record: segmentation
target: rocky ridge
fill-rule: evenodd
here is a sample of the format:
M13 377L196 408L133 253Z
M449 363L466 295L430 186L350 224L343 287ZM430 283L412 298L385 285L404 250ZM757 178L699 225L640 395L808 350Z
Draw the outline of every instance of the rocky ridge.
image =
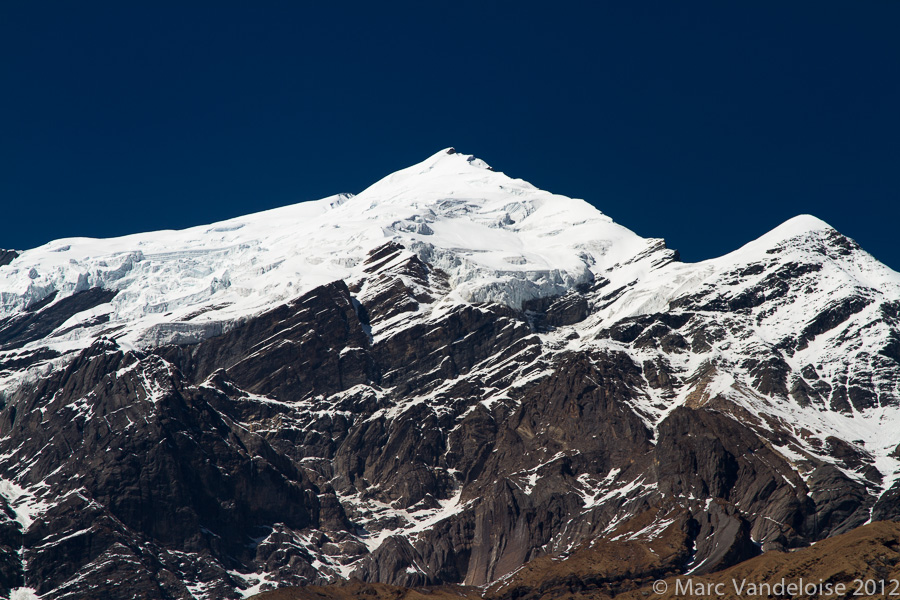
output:
M32 590L43 598L240 598L272 587L331 583L351 578L404 586L458 584L501 589L544 564L585 551L608 557L617 552L656 553L649 577L716 572L765 551L798 548L877 520L898 519L900 454L900 277L825 223L803 215L727 256L686 265L662 241L639 238L583 202L542 192L471 157L447 151L385 179L355 197L346 195L186 231L108 240L64 240L15 256L0 273L0 589Z

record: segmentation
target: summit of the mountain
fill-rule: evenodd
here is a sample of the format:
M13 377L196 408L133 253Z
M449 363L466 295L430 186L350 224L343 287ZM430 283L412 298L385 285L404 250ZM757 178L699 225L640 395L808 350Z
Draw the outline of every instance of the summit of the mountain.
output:
M761 243L774 243L780 240L788 239L814 232L821 231L831 231L835 229L823 220L809 214L800 214L785 221L768 232L757 240Z

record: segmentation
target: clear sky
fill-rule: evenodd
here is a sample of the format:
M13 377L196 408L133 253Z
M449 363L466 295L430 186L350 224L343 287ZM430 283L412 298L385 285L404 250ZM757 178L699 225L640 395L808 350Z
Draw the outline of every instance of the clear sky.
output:
M186 227L340 192L357 192L384 175L421 160L447 145L480 157L499 170L554 192L585 199L639 235L663 237L690 262L728 252L798 213L813 213L853 238L886 264L900 270L900 1L792 2L511 2L491 1L341 2L261 1L36 2L12 0L0 3L0 247L26 249L63 236L111 236L154 229Z

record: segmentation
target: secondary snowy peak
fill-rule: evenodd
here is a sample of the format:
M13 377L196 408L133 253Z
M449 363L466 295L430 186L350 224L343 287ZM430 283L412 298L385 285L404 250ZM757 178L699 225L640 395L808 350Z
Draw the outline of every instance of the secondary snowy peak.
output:
M789 219L768 232L750 244L773 245L782 241L803 236L816 232L827 232L836 231L828 223L812 215L806 214L801 214Z
M875 259L852 240L844 236L825 222L809 215L801 215L787 221L759 238L724 256L697 264L698 271L706 275L703 286L723 299L731 298L732 309L740 308L738 298L743 297L745 302L755 305L763 296L752 300L748 294L759 292L770 298L778 289L783 294L789 285L799 287L790 297L796 311L798 302L808 296L820 303L834 302L840 294L860 294L891 298L900 297L900 275ZM803 277L812 275L810 285L800 290L798 283Z
M855 243L843 236L826 222L812 215L804 214L791 218L755 239L735 250L711 261L723 265L727 264L766 260L785 251L797 252L803 255L813 252L823 257L828 255L823 246L828 244L830 240L838 242L849 250L851 246L858 249ZM831 255L838 256L833 251ZM841 254L847 256L846 251Z
M789 316L784 326L788 328L803 322L840 297L860 293L889 299L900 298L900 275L867 253L854 241L844 236L824 221L810 215L800 215L786 221L758 238L723 256L695 263L674 263L638 279L622 296L621 300L600 313L606 322L627 316L669 310L670 306L723 310L749 309L761 305L767 300L784 299L783 308Z

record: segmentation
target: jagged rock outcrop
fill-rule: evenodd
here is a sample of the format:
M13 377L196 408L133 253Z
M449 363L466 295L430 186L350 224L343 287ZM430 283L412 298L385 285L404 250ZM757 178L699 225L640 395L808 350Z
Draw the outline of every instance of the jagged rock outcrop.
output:
M5 266L10 264L15 258L19 256L18 252L12 250L8 250L0 249L0 266Z

